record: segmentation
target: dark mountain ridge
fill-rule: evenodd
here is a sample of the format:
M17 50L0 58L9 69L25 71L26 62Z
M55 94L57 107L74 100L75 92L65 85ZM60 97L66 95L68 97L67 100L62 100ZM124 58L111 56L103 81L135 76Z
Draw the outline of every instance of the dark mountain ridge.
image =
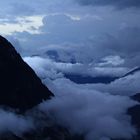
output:
M52 92L44 85L43 85L41 81L35 73L22 59L10 42L1 36L0 37L0 106L2 110L8 109L9 112L12 109L11 111L15 113L15 115L21 115L31 117L33 122L38 123L43 122L43 126L39 126L41 127L35 125L35 127L32 131L28 132L22 134L22 136L16 134L12 132L7 130L4 134L0 132L0 140L45 140L43 139L50 140L84 140L83 136L71 135L68 130L56 124L55 122L51 123L52 120L43 113L44 114L35 107L43 101L41 100L45 100L50 99L54 96ZM18 125L15 124L17 128L18 129ZM35 117L34 114L34 110L35 112Z
M16 51L10 42L1 36L0 37L0 105L5 106L7 106L18 110L22 112L23 112L33 107L41 102L42 102L42 100L50 99L53 95L46 86L42 84L41 80L40 80L32 69L23 61L21 57Z

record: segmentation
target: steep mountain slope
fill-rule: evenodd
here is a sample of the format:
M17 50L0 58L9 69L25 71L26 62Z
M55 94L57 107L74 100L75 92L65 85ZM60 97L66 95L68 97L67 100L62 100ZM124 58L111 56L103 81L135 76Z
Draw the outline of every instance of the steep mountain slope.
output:
M49 118L43 113L35 108L33 108L42 102L42 100L50 99L54 96L45 85L43 85L41 81L37 76L33 70L23 61L21 57L16 51L10 42L1 36L0 37L0 109L4 109L2 110L9 112L9 108L13 109L11 112L14 112L17 117L21 116L26 117L30 117L30 121L34 122L34 126L33 130L26 132L21 135L17 135L14 131L9 131L8 127L10 126L6 127L6 132L5 130L4 134L0 128L0 140L42 140L46 139L47 140L83 140L83 136L71 135L68 131L68 130L64 128L59 126ZM18 128L18 124L12 124L17 126L17 130L22 128ZM0 124L2 123L5 126L1 126L1 127L5 127L6 126L1 121ZM10 117L9 115L9 119L12 121ZM42 124L43 121L43 126ZM24 128L24 123L23 126ZM8 107L8 111L7 110Z
M49 91L47 87L43 85L41 81L37 76L33 70L23 61L21 57L16 51L12 45L6 39L1 36L0 37L0 105L5 106L7 106L18 110L22 112L23 112L33 107L38 104L44 100L49 99L49 98L54 95Z

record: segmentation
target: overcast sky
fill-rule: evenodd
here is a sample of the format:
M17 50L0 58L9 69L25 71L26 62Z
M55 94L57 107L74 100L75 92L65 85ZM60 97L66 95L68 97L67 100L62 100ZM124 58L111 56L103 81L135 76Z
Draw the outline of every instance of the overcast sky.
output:
M94 63L105 62L101 65L112 65L118 66L123 65L129 67L134 67L139 65L140 51L140 9L140 0L117 0L119 1L109 0L106 1L102 0L35 0L26 0L22 1L16 0L6 0L0 2L0 33L3 35L8 37L14 43L16 47L21 47L25 49L32 50L40 49L45 48L51 50L57 50L55 51L65 50L65 53L69 53L69 58L73 54L77 62L88 63ZM62 58L67 60L68 55ZM115 64L111 63L114 61Z

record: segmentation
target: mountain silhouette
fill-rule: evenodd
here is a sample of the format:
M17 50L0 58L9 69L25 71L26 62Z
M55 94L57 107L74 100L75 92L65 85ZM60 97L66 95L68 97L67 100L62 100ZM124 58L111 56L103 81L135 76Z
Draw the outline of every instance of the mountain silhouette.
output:
M41 80L40 80L32 69L23 61L21 57L17 52L10 42L4 38L5 37L0 36L0 105L8 107L13 108L21 112L24 112L29 109L40 103L43 100L50 99L53 95L46 86L42 84Z

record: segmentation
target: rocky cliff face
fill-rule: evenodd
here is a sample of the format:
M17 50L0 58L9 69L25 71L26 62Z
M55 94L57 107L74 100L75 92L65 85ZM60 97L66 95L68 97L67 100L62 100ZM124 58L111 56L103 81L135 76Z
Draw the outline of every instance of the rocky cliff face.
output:
M21 57L16 51L10 42L9 42L4 38L1 35L0 37L0 105L3 106L7 106L18 110L22 112L23 112L33 107L38 104L44 100L51 98L53 95L46 86L43 85L41 81L37 76L33 70L23 61Z

